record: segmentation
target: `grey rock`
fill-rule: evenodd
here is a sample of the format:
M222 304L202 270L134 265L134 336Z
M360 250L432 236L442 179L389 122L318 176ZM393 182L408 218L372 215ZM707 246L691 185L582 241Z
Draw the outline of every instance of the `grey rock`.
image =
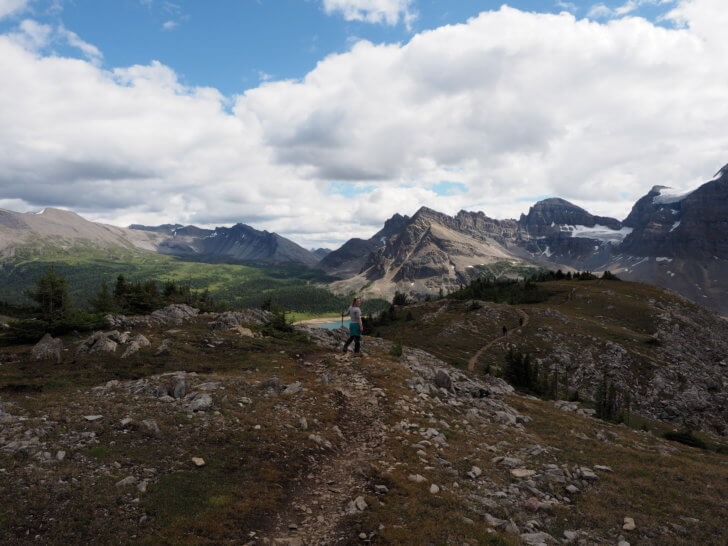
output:
M149 419L144 421L143 419L142 424L148 432L154 435L160 435L161 431L156 421Z
M130 342L138 344L140 348L150 347L151 343L145 336L141 334L138 334L130 338Z
M167 385L166 391L168 395L175 399L180 399L184 398L187 392L188 384L185 376L179 375L177 376L173 376L169 381Z
M433 379L433 383L439 388L442 388L448 390L452 390L453 383L451 378L449 374L444 370L440 369L436 373Z
M194 308L184 304L175 304L167 306L163 309L155 311L150 315L152 320L160 324L169 324L167 323L181 324L195 317L199 314L199 309Z
M539 546L546 545L550 542L553 543L554 539L549 534L542 532L536 532L534 533L522 533L520 536L522 541L526 544L533 546Z
M155 351L154 356L163 356L169 354L172 346L172 341L168 339L164 339L160 344L157 350Z
M324 447L328 449L332 449L332 443L317 434L311 434L307 437L319 446Z
M41 340L31 349L31 358L35 361L51 361L58 364L62 362L62 356L63 344L61 340L54 338L49 334L45 334Z
M120 358L124 359L128 358L128 357L133 355L138 352L141 348L140 344L138 342L134 341L129 344Z
M297 381L285 387L281 394L289 396L297 394L302 392L303 388L300 382Z
M133 476L129 476L119 481L114 484L118 487L122 487L135 484L137 482L137 478Z
M194 398L190 404L190 409L193 411L205 411L211 408L213 403L212 397L208 394L197 394Z
M482 470L477 466L472 466L471 470L466 473L466 476L472 479L476 479L477 478L482 474Z

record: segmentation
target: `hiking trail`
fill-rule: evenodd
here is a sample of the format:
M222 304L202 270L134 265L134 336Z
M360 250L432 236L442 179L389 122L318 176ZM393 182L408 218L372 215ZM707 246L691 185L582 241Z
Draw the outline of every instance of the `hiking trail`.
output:
M527 313L521 309L515 309L516 313L523 319L523 323L516 329L508 330L506 334L498 337L492 340L478 350L468 361L468 371L474 371L475 366L480 356L494 344L508 337L511 333L516 332L527 326L529 322L529 317Z
M314 369L318 376L326 376L336 388L336 404L341 412L347 414L348 427L340 432L346 441L345 447L322 451L320 456L311 460L311 466L291 492L287 509L278 514L276 523L268 534L274 544L295 546L306 544L335 544L345 542L348 536L340 527L341 519L347 516L345 506L360 493L365 494L367 478L365 470L369 462L376 459L378 450L385 440L383 421L385 417L372 385L362 372L354 368L363 364L353 362L350 356L334 355L334 364L318 361ZM370 362L363 366L375 365Z

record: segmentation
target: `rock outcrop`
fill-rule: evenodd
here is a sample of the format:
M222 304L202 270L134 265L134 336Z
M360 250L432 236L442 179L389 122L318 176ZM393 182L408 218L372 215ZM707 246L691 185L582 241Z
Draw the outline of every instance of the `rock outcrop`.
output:
M63 344L62 340L54 338L49 334L45 334L43 338L35 345L31 351L31 358L36 361L51 361L57 363L62 363L62 358Z

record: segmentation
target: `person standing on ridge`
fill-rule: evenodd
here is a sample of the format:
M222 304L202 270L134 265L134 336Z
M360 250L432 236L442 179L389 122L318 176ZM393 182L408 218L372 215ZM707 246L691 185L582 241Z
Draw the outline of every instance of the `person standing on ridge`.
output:
M360 298L355 298L352 303L352 304L344 315L348 314L350 318L349 330L350 336L343 347L343 352L346 353L351 342L354 341L354 351L355 355L360 355L360 345L361 337L364 331L360 306L361 302Z

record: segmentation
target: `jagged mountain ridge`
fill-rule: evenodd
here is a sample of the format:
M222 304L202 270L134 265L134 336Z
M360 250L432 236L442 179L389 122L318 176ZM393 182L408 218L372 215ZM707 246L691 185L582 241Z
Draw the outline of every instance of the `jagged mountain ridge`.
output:
M334 289L344 291L366 289L368 293L390 296L396 290L419 294L435 292L441 287L453 288L469 279L474 267L500 261L508 261L515 266L533 266L587 270L612 270L629 279L668 287L693 300L706 305L724 314L728 313L728 231L728 165L718 172L713 180L686 194L673 194L665 186L656 186L636 203L625 221L595 215L563 199L552 198L539 201L517 220L496 220L479 213L463 211L452 217L423 207L379 248L371 249L360 240L351 240L332 254L341 260L334 269L330 268L331 257L319 265L333 274L357 271L351 277L335 284Z
M334 275L345 277L353 276L359 273L368 258L369 254L384 246L390 237L400 231L408 221L410 217L396 214L385 222L384 227L368 239L352 238L339 248L331 252L320 260L319 267Z
M157 247L158 252L172 255L230 259L240 261L251 261L267 263L298 263L313 267L318 263L320 258L313 252L275 233L258 230L245 224L239 223L231 227L218 227L213 230L205 230L195 226L165 225L152 227L135 225L129 227L134 230L144 230L165 234L164 238Z

